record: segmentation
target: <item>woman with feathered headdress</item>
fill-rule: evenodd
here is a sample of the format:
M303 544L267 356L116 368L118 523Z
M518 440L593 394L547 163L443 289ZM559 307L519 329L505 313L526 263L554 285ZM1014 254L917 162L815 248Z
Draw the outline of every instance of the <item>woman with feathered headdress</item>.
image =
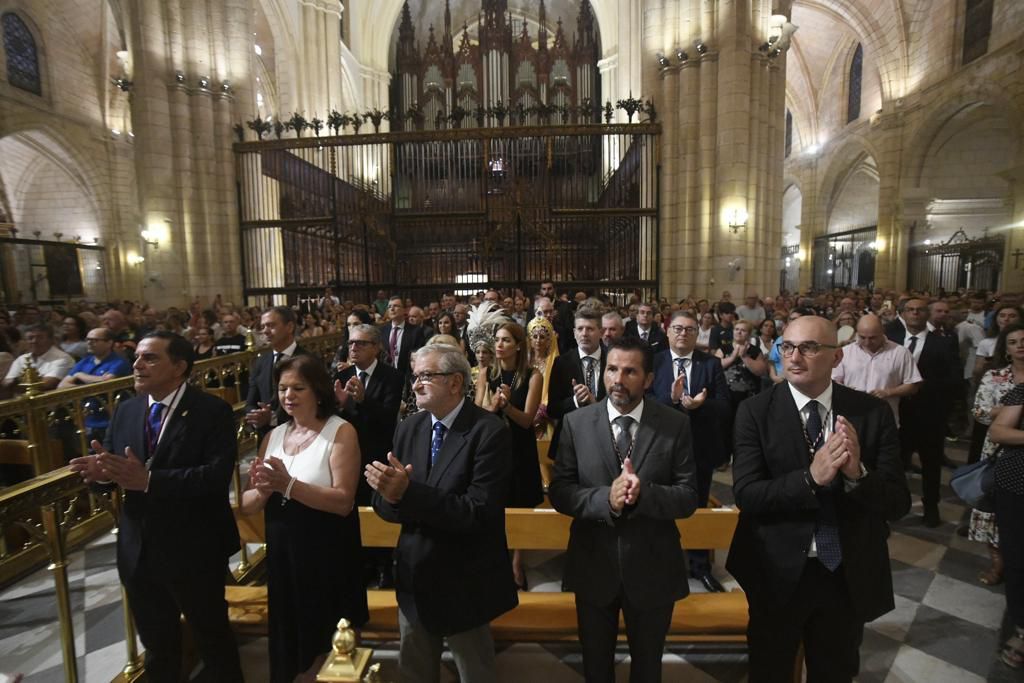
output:
M526 327L529 340L529 364L543 376L542 392L540 404L535 421L535 431L538 442L550 442L554 426L547 414L548 393L551 371L555 359L559 354L555 331L552 324L542 315L537 315ZM549 478L545 478L546 485Z

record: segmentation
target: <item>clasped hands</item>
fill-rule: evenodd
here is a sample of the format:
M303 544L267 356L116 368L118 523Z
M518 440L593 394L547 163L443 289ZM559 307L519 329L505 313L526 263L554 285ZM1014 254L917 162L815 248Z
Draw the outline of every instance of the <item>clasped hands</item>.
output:
M614 513L621 513L625 506L636 504L641 490L640 480L634 471L630 457L623 461L621 474L612 482L609 492L609 504Z
M141 459L136 456L130 447L126 447L124 455L116 455L106 450L99 441L93 440L90 445L95 454L74 458L69 462L71 471L78 473L86 484L101 483L115 483L125 490L146 491L149 483L149 473Z
M353 375L343 386L340 380L335 380L334 387L334 393L340 407L344 408L350 399L357 403L361 403L365 396L365 387L363 383L357 376Z
M594 396L588 387L584 384L578 383L573 378L572 383L572 388L575 400L578 406L588 405L594 401Z
M510 386L502 383L492 395L488 409L492 412L498 412L509 405L511 390Z
M364 475L371 488L379 493L385 501L391 504L397 504L401 499L409 485L409 477L412 471L412 464L404 465L394 456L393 451L387 454L388 464L378 461L374 461L366 466Z
M855 430L845 417L837 417L835 430L820 449L816 452L810 466L810 474L817 486L827 486L841 473L849 479L854 480L859 479L861 475L861 462L859 441Z
M256 428L266 427L271 423L272 417L272 411L269 403L260 402L257 409L251 410L247 412L244 418L246 423Z
M707 388L702 389L696 396L689 396L684 393L685 374L680 372L679 377L673 382L671 390L671 398L674 403L680 403L686 410L694 410L701 407L707 399Z
M271 456L266 458L257 458L253 461L250 471L250 481L253 488L260 493L261 497L268 497L275 492L284 494L292 478L283 462L280 458Z

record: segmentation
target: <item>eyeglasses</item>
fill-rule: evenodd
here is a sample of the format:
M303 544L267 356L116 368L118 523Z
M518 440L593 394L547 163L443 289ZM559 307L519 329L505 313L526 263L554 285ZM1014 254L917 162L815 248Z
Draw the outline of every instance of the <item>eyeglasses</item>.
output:
M674 325L669 328L674 334L694 334L698 332L698 328L694 326L678 326Z
M350 339L348 342L348 346L354 346L360 348L370 345L374 345L374 342L365 340Z
M414 374L410 376L412 384L420 383L423 384L432 384L436 378L456 374L452 372L421 372L423 373Z
M780 346L780 350L783 356L788 357L792 356L795 350L799 350L802 357L809 358L816 356L824 348L835 349L839 346L818 343L809 341L810 342L802 342L798 344L793 344L789 342L783 342Z

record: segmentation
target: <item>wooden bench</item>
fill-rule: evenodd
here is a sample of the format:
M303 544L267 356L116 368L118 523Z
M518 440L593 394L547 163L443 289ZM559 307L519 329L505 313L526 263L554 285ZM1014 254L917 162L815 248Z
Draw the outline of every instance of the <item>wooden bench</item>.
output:
M668 640L672 642L710 643L745 643L748 613L745 594L737 590L723 593L695 593L676 603ZM495 619L491 625L495 640L527 642L578 641L574 594L559 592L519 592L519 606ZM509 547L524 550L563 550L567 547L571 519L551 509L507 509L506 528ZM696 549L722 549L729 547L738 519L738 511L731 509L699 509L693 517L677 522L685 547ZM266 586L226 586L230 620L238 633L265 635L267 628ZM394 590L368 590L370 619L361 632L361 638L373 640L398 640L398 608ZM363 546L368 547L395 547L401 527L383 520L369 508L359 508ZM243 540L260 543L262 516L240 517ZM624 629L620 628L620 637L624 639Z

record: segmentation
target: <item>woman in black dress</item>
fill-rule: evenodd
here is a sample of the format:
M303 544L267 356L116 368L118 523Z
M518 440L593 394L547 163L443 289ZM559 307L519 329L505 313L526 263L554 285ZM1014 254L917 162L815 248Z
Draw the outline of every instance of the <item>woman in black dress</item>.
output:
M530 366L524 328L513 321L499 325L495 332L495 360L489 373L481 372L478 377L476 397L478 405L505 417L510 431L514 468L507 506L533 508L543 501L542 483L533 423L540 403L544 378ZM519 550L513 552L513 571L517 585L525 589L526 583Z
M363 564L358 513L354 503L360 471L360 453L355 428L335 414L336 400L330 379L320 359L307 355L296 355L281 362L274 371L280 404L279 424L262 443L259 454L252 466L249 487L243 494L241 508L247 515L263 509L266 525L271 682L288 683L304 672L315 674L328 650L338 619L345 617L357 628L368 620L367 596L362 578Z

